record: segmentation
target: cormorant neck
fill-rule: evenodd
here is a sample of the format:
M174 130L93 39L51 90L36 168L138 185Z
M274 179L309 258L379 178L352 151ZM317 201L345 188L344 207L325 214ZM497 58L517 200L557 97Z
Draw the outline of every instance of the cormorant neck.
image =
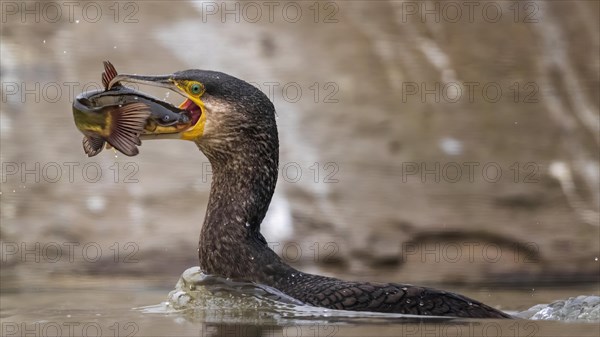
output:
M204 223L204 230L215 230L216 227L231 226L243 228L245 230L260 231L260 225L266 214L276 185L278 172L278 154L276 150L268 156L252 152L240 154L224 162L211 160L213 176L207 212ZM228 232L236 229L228 228Z
M260 233L260 224L264 218L271 200L276 184L278 172L278 148L276 130L274 137L266 148L255 142L248 146L238 143L240 147L234 152L220 152L219 156L212 152L207 153L213 169L213 177L207 211L201 232L199 246L199 261L201 269L206 273L220 275L226 277L256 281L263 279L258 271L264 263L278 261L278 257L268 248L266 240Z

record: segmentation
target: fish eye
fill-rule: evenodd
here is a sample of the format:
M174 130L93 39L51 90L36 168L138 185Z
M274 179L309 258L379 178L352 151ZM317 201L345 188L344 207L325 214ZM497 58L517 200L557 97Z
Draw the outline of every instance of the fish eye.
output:
M169 121L170 120L170 116L166 115L163 117L163 121Z
M193 94L199 94L201 91L201 85L197 83L191 85L190 90Z

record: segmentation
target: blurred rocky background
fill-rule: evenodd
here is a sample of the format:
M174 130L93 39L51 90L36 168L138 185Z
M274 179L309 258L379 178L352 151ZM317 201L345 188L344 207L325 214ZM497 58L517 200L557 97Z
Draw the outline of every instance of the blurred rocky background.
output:
M276 252L302 270L357 279L435 284L444 283L510 286L598 284L600 262L599 101L599 1L506 1L458 2L417 1L231 2L141 1L68 3L60 2L2 2L0 139L2 171L0 229L2 282L42 282L51 276L90 275L139 276L174 284L182 271L196 264L198 239L210 187L210 165L193 143L180 141L146 141L133 159L108 149L92 159L85 156L71 113L72 98L83 91L99 87L103 60L110 60L121 73L160 74L190 68L219 70L254 83L270 96L277 109L281 144L280 181L262 232ZM175 104L183 99L176 94L141 88Z

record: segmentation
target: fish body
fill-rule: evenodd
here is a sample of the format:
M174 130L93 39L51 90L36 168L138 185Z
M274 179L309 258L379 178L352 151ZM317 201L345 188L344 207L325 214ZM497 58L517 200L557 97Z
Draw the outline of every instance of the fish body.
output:
M84 150L89 157L94 156L101 152L106 142L126 155L131 156L138 154L137 146L141 145L140 135L146 132L159 133L176 133L191 126L191 117L187 112L158 99L128 87L117 84L109 90L95 90L84 92L77 96L73 103L73 115L76 126L84 135L83 144ZM117 75L111 63L105 62L105 71L102 77L106 87L111 78Z

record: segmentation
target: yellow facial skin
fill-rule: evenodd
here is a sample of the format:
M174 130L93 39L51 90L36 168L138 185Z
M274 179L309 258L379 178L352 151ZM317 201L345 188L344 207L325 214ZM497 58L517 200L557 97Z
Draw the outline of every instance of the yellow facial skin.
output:
M181 139L185 140L189 140L193 141L201 137L203 134L206 121L206 112L204 104L201 99L201 96L205 93L205 88L203 84L199 82L195 81L175 81L174 83L181 92L189 99L200 108L202 112L200 118L196 124L189 129L181 133ZM178 107L182 109L185 105L185 101Z

